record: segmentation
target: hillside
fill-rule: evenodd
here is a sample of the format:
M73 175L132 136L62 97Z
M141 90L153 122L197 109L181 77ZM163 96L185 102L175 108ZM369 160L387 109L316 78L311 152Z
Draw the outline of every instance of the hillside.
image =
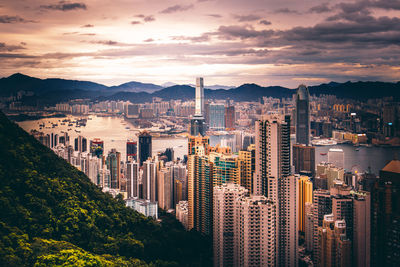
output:
M76 261L85 263L92 266L175 266L211 266L211 242L195 232L185 232L180 224L173 218L164 215L162 225L126 207L122 199L113 199L110 195L103 193L82 173L57 156L49 149L41 144L15 124L11 122L0 111L0 262L2 266L47 266L51 264L67 264Z

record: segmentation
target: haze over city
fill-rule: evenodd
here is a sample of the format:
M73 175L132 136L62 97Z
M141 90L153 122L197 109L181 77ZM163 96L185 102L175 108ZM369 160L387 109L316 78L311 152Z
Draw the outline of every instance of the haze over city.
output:
M108 1L87 0L60 1L34 0L17 1L5 0L0 5L0 33L2 37L0 44L0 76L5 77L17 72L41 78L53 77L94 81L108 85L115 85L132 80L160 84L171 82L183 84L193 82L193 77L201 75L207 77L207 84L219 84L235 86L245 83L256 83L264 86L279 85L294 88L302 82L310 85L333 81L339 82L364 80L397 81L399 70L400 18L400 2L395 0L329 1L323 2L316 0L298 1L242 0L140 1L128 1L124 0Z

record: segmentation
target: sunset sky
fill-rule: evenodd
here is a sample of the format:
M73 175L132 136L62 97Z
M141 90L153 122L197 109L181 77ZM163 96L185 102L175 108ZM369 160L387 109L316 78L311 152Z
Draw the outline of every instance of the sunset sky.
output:
M167 82L184 83L194 83L196 76L203 76L206 84L219 84L237 86L243 83L256 83L264 86L275 85L294 87L301 83L312 85L332 81L336 82L363 80L400 81L400 0L323 1L317 0L152 0L145 1L125 0L84 0L60 1L38 0L1 0L0 5L0 77L5 77L17 72L41 78L56 77L70 79L88 80L113 86L128 81L150 82L160 84Z

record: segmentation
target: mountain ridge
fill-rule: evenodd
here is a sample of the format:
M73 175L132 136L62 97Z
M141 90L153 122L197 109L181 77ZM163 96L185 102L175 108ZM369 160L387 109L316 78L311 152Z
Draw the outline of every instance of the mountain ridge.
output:
M58 103L55 101L67 101L76 98L87 98L93 100L129 100L134 103L139 103L151 101L152 97L160 97L166 100L177 99L184 99L186 100L194 98L194 87L187 85L176 85L165 87L148 83L130 82L115 86L108 87L104 85L86 81L66 80L54 78L44 80L17 73L5 78L0 79L0 95L4 96L8 96L21 90L29 91L33 91L37 97L30 100L32 104L38 101L44 105ZM395 83L385 82L361 82L363 81L353 82L338 83L334 81L313 86L309 86L310 94L318 96L326 94L331 95L335 95L339 98L344 98L365 100L371 98L380 98L393 96L395 100L400 98L400 82ZM213 99L231 99L237 101L257 101L264 97L286 98L291 97L296 91L292 89L280 86L271 86L265 87L252 83L247 83L231 89L208 89L206 85L204 92L206 98ZM47 94L54 92L54 97L47 98ZM56 93L61 91L65 92L56 96Z

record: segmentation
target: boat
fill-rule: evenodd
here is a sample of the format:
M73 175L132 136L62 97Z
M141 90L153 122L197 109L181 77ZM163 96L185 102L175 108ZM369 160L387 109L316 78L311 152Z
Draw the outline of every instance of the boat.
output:
M326 153L320 153L320 155L324 156L328 154Z
M356 148L355 151L359 151L359 148Z
M328 146L337 145L337 142L335 140L329 139L315 139L311 141L312 145L317 146Z

